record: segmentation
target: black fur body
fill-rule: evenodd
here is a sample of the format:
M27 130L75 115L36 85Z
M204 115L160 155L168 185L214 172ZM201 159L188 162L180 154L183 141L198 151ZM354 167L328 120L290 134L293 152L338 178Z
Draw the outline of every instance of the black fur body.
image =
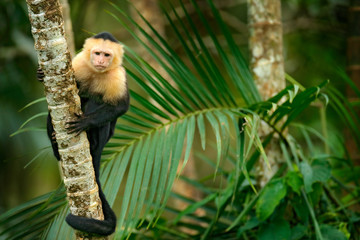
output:
M67 223L74 228L82 231L105 236L112 234L115 230L116 224L116 216L108 203L102 190L99 178L99 175L101 156L103 149L106 144L113 135L117 118L125 113L129 106L129 95L127 94L125 98L116 106L99 102L99 98L94 99L85 97L81 97L81 104L84 118L89 118L92 122L91 126L80 121L78 125L86 129L87 137L90 144L90 153L91 153L96 180L99 188L99 195L102 202L102 207L104 215L104 220L102 221L94 219L76 216L71 214L68 215L66 219ZM54 131L50 115L49 113L47 124L47 132L52 144L52 147L55 157L60 160L57 143L54 137Z

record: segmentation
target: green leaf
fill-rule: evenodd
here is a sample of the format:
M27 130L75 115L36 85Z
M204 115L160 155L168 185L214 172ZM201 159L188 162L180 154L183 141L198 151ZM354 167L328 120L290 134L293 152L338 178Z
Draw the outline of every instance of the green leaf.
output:
M254 218L250 218L248 221L247 220L245 224L238 229L237 233L237 237L240 238L241 234L246 231L249 230L253 229L254 228L259 226L260 222L256 217L252 217Z
M195 133L195 117L196 116L192 115L189 120L187 125L186 142L185 153L183 163L181 168L179 172L179 176L183 170L189 159L191 151Z
M260 196L257 202L256 207L256 213L259 220L263 221L267 219L274 211L280 202L285 196L287 192L286 187L286 186L283 179L275 179L277 180L273 180L266 185L263 192Z
M327 161L323 160L315 159L311 165L310 165L305 161L300 163L300 170L303 176L304 180L305 192L309 193L313 190L312 188L312 184L316 182L325 182L330 178L331 174L331 169L330 165Z
M33 199L18 206L13 208L6 212L0 215L0 239L7 239L11 240L22 239L40 239L41 233L47 229L52 220L64 206L66 203L64 191L64 187L61 185L57 190Z
M189 103L184 99L182 95L179 91L184 89L179 86L179 90L170 84L168 80L166 79L145 60L137 55L132 49L126 47L126 51L133 55L140 63L133 62L132 66L139 70L139 75L143 71L144 65L156 79L155 79L148 74L143 74L145 79L159 91L166 99L168 101L177 108L180 112L184 113L185 112L182 107L181 104L187 108L188 110L193 111L193 109Z
M149 94L149 96L153 99L161 106L167 111L173 115L177 117L178 117L178 115L176 111L172 108L168 102L169 101L166 101L150 87L139 77L134 73L131 70L127 69L126 71L128 76L132 77L135 81L145 92ZM148 78L152 77L150 76L150 74ZM164 92L162 93L166 95L168 95L164 93ZM140 70L138 71L142 71L144 70Z
M139 142L135 149L134 150L132 162L129 170L125 188L124 195L122 200L121 213L118 220L118 225L120 226L124 226L126 222L125 218L128 211L129 206L131 203L131 196L133 185L133 184L137 178L136 174L137 166L140 160L141 153L142 151L143 141L139 141ZM122 229L122 231L118 234L123 234L127 232L129 230L127 229Z
M188 215L194 212L199 208L203 206L216 198L217 194L218 193L214 193L209 195L203 199L194 203L194 204L189 205L186 209L180 212L177 216L174 221L174 224L177 224L183 216Z
M135 117L131 116L128 114L121 117L123 118L121 119L126 120L133 124L137 125L141 127L149 128L150 129L154 128L154 125L148 123L142 120Z
M222 144L220 131L219 124L218 122L214 116L211 112L207 112L206 115L207 118L214 132L216 139L217 152L216 165L216 170L217 172L220 163L222 151Z
M317 159L312 162L311 166L314 172L314 173L313 177L314 181L326 182L331 176L331 167L329 162L324 160L318 159Z
M293 207L296 213L296 214L302 222L304 222L308 221L309 217L309 214L308 207L307 207L305 199L301 197L296 197L292 199L291 200L291 204Z
M334 88L329 88L329 90L327 93L331 99L330 102L331 107L336 111L338 115L343 121L351 130L358 147L360 147L360 130L358 126L360 125L360 118L353 107L351 105L346 97L336 89Z
M141 188L144 175L144 172L147 160L148 160L149 150L152 140L150 136L148 136L144 141L143 146L135 151L140 151L140 155L136 164L136 170L134 171L135 175L134 174L134 179L128 179L127 181L127 185L133 185L131 199L135 199L138 201L130 201L128 211L128 215L125 221L126 225L125 224L125 229L130 229L134 227L134 222L133 215L135 211L138 211L135 209L142 209L143 205L139 205L137 204L142 202L141 201L140 194L142 189ZM130 192L125 192L125 194L130 194ZM129 177L131 172L133 171L129 171Z
M291 240L299 240L301 239L306 235L307 227L301 224L297 224L296 226L291 229Z
M161 191L159 190L158 189L159 179L167 177L166 176L166 170L162 168L163 151L165 146L165 128L159 132L159 141L155 144L158 144L155 155L153 170L152 174L153 174L150 187L149 192L147 197L146 208L144 211L144 216L150 216L149 219L150 219L149 224L150 224L154 217L154 213L150 215L150 211L153 204L152 204L155 199L155 193ZM164 176L161 177L160 171Z
M171 141L172 145L172 151L170 161L169 172L165 191L164 196L164 201L161 207L160 212L162 212L165 207L167 201L170 196L172 186L174 182L177 175L177 170L181 156L183 148L184 141L186 133L186 122L183 122L178 124L175 128L173 133L174 137L174 141Z
M228 231L233 228L237 225L239 224L249 211L253 209L253 207L257 202L257 200L259 196L258 194L256 195L254 195L250 201L245 205L243 209L237 217L227 229ZM260 195L261 195L264 189L263 187L261 190L260 188Z
M25 106L18 111L20 112L33 105L40 102L44 102L46 101L46 97L42 97L42 98L37 99L29 103Z
M292 91L293 90L288 90L289 96L289 102L292 103L294 99L298 92L299 88L299 87L298 85L294 85L294 90Z
M181 17L177 13L175 8L173 7L173 11L178 21L182 28L182 30L187 37L187 41L191 44L192 48L192 52L191 54L188 46L187 48L186 41L183 42L184 48L192 62L197 71L202 78L203 82L207 83L206 86L216 99L221 103L223 98L226 102L228 97L233 105L235 102L234 97L230 94L226 94L230 91L229 87L224 80L219 66L211 56L209 49L204 43L202 37L198 31L195 24L186 9L183 2L179 1L186 18L188 25L191 29L193 34L191 34L189 30L185 25ZM169 21L172 22L170 17L167 15ZM178 33L179 37L182 35ZM201 63L203 66L202 68Z
M285 177L287 185L291 187L291 189L299 195L300 195L301 188L303 185L303 181L299 173L294 171L289 171Z
M220 13L211 0L207 1L210 6L215 19L219 26L219 28L222 32L225 38L230 50L232 54L229 56L226 55L221 46L217 37L213 31L214 27L210 26L209 22L205 19L204 15L201 11L196 1L192 0L193 5L194 5L197 12L213 42L224 64L225 70L226 68L239 92L241 92L243 97L247 104L252 104L261 100L261 97L252 78L251 74L247 66L238 46L235 41L228 27L223 20Z
M152 47L150 47L139 38L139 34L134 32L126 23L114 15L113 15L129 32L137 41L141 43L152 56L167 72L177 84L179 87L186 84L186 91L183 92L199 107L198 100L206 107L208 107L208 102L206 98L210 97L206 90L190 69L186 66L184 62L170 45L149 23L138 11L139 16L140 16L155 35L159 41L155 41L155 38L147 33L143 28L137 24L135 20L129 17L116 5L112 4L115 8L131 22L148 41ZM153 52L152 48L156 49L159 53L162 56L160 57ZM167 64L166 64L160 59L162 58L166 60ZM174 71L168 66L170 65L174 70Z
M215 200L215 204L219 210L222 207L233 194L233 189L235 188L231 185L233 184L228 184L225 189L222 190L217 196Z
M169 166L170 162L169 161L171 153L171 151L163 151L166 149L171 149L171 147L174 141L176 141L176 137L173 133L173 131L174 125L171 125L167 132L164 128L163 133L164 135L166 131L166 140L164 143L163 149L160 148L160 150L165 152L163 152L158 151L156 155L160 157L156 159L158 160L161 165L161 169L158 182L158 185L156 189L152 190L157 192L156 193L154 204L155 202L154 208L156 212L160 207L161 200L163 199L167 181L168 171ZM153 222L151 221L150 220L149 225Z
M46 129L44 128L40 128L31 127L27 128L23 128L18 130L10 135L10 137L12 137L16 135L24 132L28 132L41 131L46 131Z
M202 113L200 113L197 118L197 123L199 131L201 142L202 149L205 150L206 141L205 134L205 127L204 118Z
M283 219L277 219L261 227L258 235L258 239L261 240L290 240L291 234L290 224L285 220Z
M147 112L144 111L135 106L131 106L131 109L130 107L129 112L131 112L147 120L148 121L158 124L162 124L162 122L158 119L153 116Z
M305 161L300 163L300 170L303 176L304 180L305 191L308 193L312 191L313 175L313 170L309 164L307 164L309 163Z
M19 128L20 129L18 130L23 129L24 126L31 121L35 119L43 116L47 116L48 114L48 112L40 112L42 113L35 114L35 115L31 117L22 124Z
M120 130L126 131L130 133L141 134L146 134L147 132L140 128L136 127L128 126L129 125L119 124L120 123L116 124L116 128Z
M118 155L115 159L108 164L106 166L104 170L109 169L109 174L104 174L104 172L101 173L101 178L102 182L106 182L103 184L104 188L104 192L110 205L112 205L115 201L116 195L114 194L110 194L115 191L117 192L120 186L123 181L128 164L130 161L131 156L133 148L133 145L123 152L123 154ZM117 171L118 168L121 171Z
M230 90L226 88L226 84L223 80L217 81L219 76L216 65L209 66L208 61L205 60L203 54L198 54L200 50L198 48L194 38L190 33L179 16L175 8L172 6L172 11L175 15L179 23L180 27L177 27L172 19L169 15L167 10L163 9L166 16L177 37L185 51L189 60L190 60L202 81L206 83L205 86L211 94L216 99L218 103L222 102L218 95L221 95L226 100L226 94ZM186 10L185 13L188 21L193 21L188 16ZM188 41L194 49L192 51L187 43ZM215 105L214 101L211 97L209 100ZM211 63L211 58L206 60L210 60ZM186 35L187 39L184 38ZM168 4L172 5L171 3ZM189 25L192 26L192 24Z
M148 154L144 156L146 163L143 163L143 166L140 167L144 168L144 170L143 177L140 190L138 199L136 205L136 210L134 211L135 215L133 217L132 222L128 225L133 228L135 226L139 219L140 214L143 209L144 202L147 195L149 186L150 184L151 174L153 167L154 160L156 152L157 144L158 144L159 132L156 132L153 138L149 138L150 144Z
M320 201L324 191L322 184L319 182L315 182L312 186L313 191L308 194L310 200L311 200L310 202L314 207L317 206Z
M347 240L347 239L343 232L342 232L336 228L332 226L323 224L325 225L323 225L320 226L321 233L323 237L324 240Z
M163 118L168 119L166 120L171 120L171 118L166 114L160 110L152 104L146 99L138 94L138 93L131 91L130 90L131 98L132 98L137 101L143 106L147 108L149 111L154 113L158 115Z

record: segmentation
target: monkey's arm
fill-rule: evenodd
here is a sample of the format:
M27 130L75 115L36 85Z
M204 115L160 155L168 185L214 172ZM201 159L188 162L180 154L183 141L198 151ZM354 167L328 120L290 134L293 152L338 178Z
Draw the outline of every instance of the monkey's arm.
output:
M108 122L112 121L117 118L126 113L129 107L129 99L128 94L125 98L120 101L117 105L113 105L105 103L101 104L97 104L93 102L90 102L84 111L84 114L80 116L76 120L68 122L68 129L70 133L75 133L79 134L81 132L92 128L101 126Z

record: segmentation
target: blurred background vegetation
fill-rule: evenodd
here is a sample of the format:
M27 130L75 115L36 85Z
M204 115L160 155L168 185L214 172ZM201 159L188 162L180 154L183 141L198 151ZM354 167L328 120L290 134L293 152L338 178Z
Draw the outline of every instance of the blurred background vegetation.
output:
M43 86L37 82L36 77L37 61L30 29L25 0L1 0L0 5L0 149L0 214L12 207L55 189L60 183L58 166L52 154L45 130L46 116L37 118L29 127L24 133L10 137L29 117L46 110L46 102L34 105L24 110L20 111L26 104L43 96ZM344 74L346 70L347 60L346 53L349 28L353 27L348 24L348 9L351 1L339 0L287 0L282 2L282 12L284 36L284 53L285 71L300 82L305 87L317 85L326 80L330 80L332 85L340 91L345 94ZM136 51L139 47L132 39L127 31L105 11L112 8L106 1L69 0L75 40L76 50L80 49L83 41L93 33L104 31L110 32L126 45ZM241 48L246 59L249 55L248 50L247 6L245 0L214 1L223 16L226 23L231 28L232 34ZM328 137L334 146L338 146L339 151L343 151L342 145L345 141L344 132L345 126L330 109L327 113L327 127ZM302 115L301 122L318 129L321 123L317 108L310 108ZM165 28L166 37L176 50L177 42L176 36L167 33ZM115 1L124 11L129 11L127 1ZM359 159L355 160L355 164L359 165ZM159 4L168 1L158 0ZM198 0L200 7L202 1Z

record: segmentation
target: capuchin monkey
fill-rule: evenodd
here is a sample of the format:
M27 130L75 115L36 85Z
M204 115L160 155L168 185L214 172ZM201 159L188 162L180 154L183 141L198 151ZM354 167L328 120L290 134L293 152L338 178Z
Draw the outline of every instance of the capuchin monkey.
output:
M124 114L129 108L129 96L125 70L122 66L122 60L124 52L123 47L110 33L102 32L90 38L86 39L82 51L75 56L72 63L81 101L81 107L83 114L73 121L67 122L67 129L69 133L74 133L78 134L83 131L86 131L90 146L90 151L92 158L94 168L104 215L104 220L99 220L77 216L70 214L66 217L66 222L75 229L93 234L105 236L112 234L115 230L116 226L116 217L108 203L101 188L99 177L101 154L105 145L113 135L117 118ZM49 113L47 123L47 132L50 139L55 157L60 161L60 158L50 114ZM40 68L37 73L39 81L43 81L44 75Z

